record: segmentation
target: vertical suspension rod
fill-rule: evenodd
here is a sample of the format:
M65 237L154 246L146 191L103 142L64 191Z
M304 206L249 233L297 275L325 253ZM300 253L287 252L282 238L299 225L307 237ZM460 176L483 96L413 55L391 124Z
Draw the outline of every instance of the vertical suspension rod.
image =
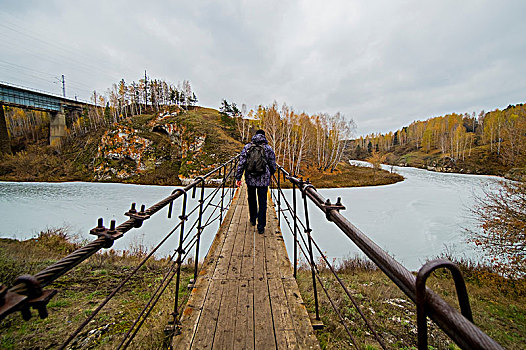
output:
M173 316L174 318L174 324L177 324L179 320L178 317L178 296L180 281L180 276L182 261L183 249L183 245L184 229L186 218L187 194L185 190L183 197L182 213L180 217L181 223L180 231L179 244L177 251L177 257L176 264L177 264L175 296Z
M320 320L319 312L319 308L317 288L315 270L315 264L313 255L312 242L311 231L309 219L308 206L306 192L306 190L313 185L307 184L303 189L304 209L305 221L306 227L305 232L308 238L308 249L311 267L312 280L313 286L313 291L315 302L316 320Z

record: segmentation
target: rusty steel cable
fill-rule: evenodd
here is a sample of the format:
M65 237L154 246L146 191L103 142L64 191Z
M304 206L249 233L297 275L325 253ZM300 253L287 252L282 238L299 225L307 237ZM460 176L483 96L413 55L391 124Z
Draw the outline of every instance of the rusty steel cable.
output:
M133 324L128 330L119 346L119 348L121 347L126 340L129 335L144 313L150 305L153 299L157 294L174 269L176 262L172 260L175 256L176 252L170 256L170 261L169 268L158 287L154 292L152 296L144 307L139 314Z
M325 208L326 199L318 193L314 187L306 188L305 193L316 206L325 213L328 218L349 238L414 302L416 302L416 277L369 238L361 231L336 210ZM430 289L426 286L426 309L430 318L453 340L461 347L469 349L503 349L500 345L486 334ZM297 185L300 190L305 190L304 182L290 175L285 169L281 168L289 181Z
M42 318L47 316L46 304L35 304L43 301L47 302L57 291L43 291L42 296L33 297L33 289L40 290L103 248L108 248L112 246L114 241L120 238L127 232L135 227L140 227L145 220L165 207L170 204L184 193L196 186L200 181L194 181L183 188L176 190L170 195L147 209L141 208L141 212L137 213L133 203L129 213L125 213L131 218L116 227L115 222L112 220L110 229L105 228L101 219L99 219L99 225L91 231L98 236L98 238L51 265L40 271L31 277L31 284L26 283L22 283L23 279L17 279L12 287L2 291L2 299L3 305L0 305L0 318L2 319L9 314L21 309L25 320L31 317L30 307L38 307L39 313ZM216 172L230 167L229 177L239 156L236 156L205 174L201 179L206 179ZM134 209L134 215L129 215L132 211ZM31 296L29 298L23 295ZM227 179L223 175L223 179Z
M312 242L325 263L329 268L336 279L351 301L353 305L365 323L367 327L372 333L374 337L383 349L387 349L385 344L361 309L361 308L356 300L352 295L333 267L323 253L316 241L312 238ZM288 209L292 213L291 206L283 192L281 198L283 198ZM288 226L290 231L292 232L292 228L290 223L286 215L283 216ZM303 223L299 217L298 219L299 223L305 228ZM300 233L300 238L302 239L304 244L306 244L304 238ZM280 188L278 191L282 191ZM296 213L292 214L296 215Z
M64 349L80 332L98 313L117 293L137 272L149 259L168 239L176 230L181 224L181 222L175 226L158 244L132 271L106 298L90 315L68 338L62 345L60 349Z
M180 264L186 259L190 250L196 245L197 232L184 247L183 250L186 252L180 263L176 261L173 262L169 271L161 282L159 286L138 316L133 324L125 335L122 341L118 347L120 350L124 345L124 350L129 346L139 330L142 326L149 315L166 289L168 285L175 276L177 272L174 267L180 268ZM209 207L216 196L211 194L206 197L205 201L208 200L208 202L205 209ZM195 226L196 220L183 240L185 242ZM184 301L177 312L180 313L186 302ZM170 257L173 259L177 253L177 251ZM226 206L227 209L230 205L231 199ZM202 233L207 225L204 224ZM216 217L212 222L215 220L220 217ZM188 299L190 294L185 297ZM164 283L168 278L166 285ZM216 194L219 191L215 190ZM212 215L216 208L215 208L211 215Z
M343 326L346 332L349 336L353 345L356 349L360 349L359 348L354 337L348 327L343 317L339 311L338 308L334 302L323 284L321 277L317 268L305 251L308 250L307 243L302 235L300 235L304 244L305 248L301 244L298 244L301 252L310 266L316 277L316 278L324 291L333 309L336 313L340 320L340 322ZM290 223L285 215L284 217L290 229Z
M169 233L141 262L120 285L115 288L112 292L97 308L84 323L79 326L77 330L72 334L70 336L62 346L64 349L74 338L89 322L111 299L138 270L166 241L182 224L182 219ZM188 250L186 249L191 249L196 243L195 239L196 235L194 236L183 249L187 252L183 258L178 262L174 262L174 264L181 264L186 258L188 254ZM184 243L190 234L195 226L194 224L185 237L183 241ZM162 294L166 288L165 286L160 294ZM155 302L152 307L155 306ZM150 313L147 313L146 317ZM177 254L177 252L173 255Z
M35 278L40 287L45 287L64 274L94 254L101 249L111 246L112 241L121 237L127 232L133 228L138 227L142 224L143 220L132 217L115 228L110 234L105 237L101 236L85 246L78 249L62 259L39 272L34 275ZM185 192L191 189L199 183L199 181L194 181L182 189L177 190L169 196L148 208L144 212L145 216L150 216L158 212L179 197ZM224 167L230 166L237 161L238 155L212 170L203 176L205 179ZM25 294L28 292L26 284L19 283L9 288L8 292L20 294Z
M125 350L134 338L144 323L166 289L177 273L177 269L180 269L182 263L188 255L188 250L185 256L181 260L181 262L175 261L172 262L171 267L168 273L167 273L157 289L151 297L137 318L124 337L118 348L119 349L123 347L123 345ZM195 245L196 241L188 248L191 249ZM175 257L176 251L171 258ZM181 308L184 304L186 303L181 303ZM176 290L175 293L179 293ZM190 294L186 296L188 298Z

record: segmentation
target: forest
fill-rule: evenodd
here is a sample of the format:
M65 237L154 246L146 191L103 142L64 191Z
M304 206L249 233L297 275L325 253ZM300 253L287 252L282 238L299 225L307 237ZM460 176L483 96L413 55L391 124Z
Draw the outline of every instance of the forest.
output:
M476 156L480 158L481 152L492 155L499 164L505 169L526 167L526 106L523 104L510 105L504 110L498 109L488 112L458 114L454 113L421 121L416 121L407 126L395 131L384 134L371 134L354 140L352 144L353 156L362 159L372 156L373 152L399 157L417 150L428 154L437 154L452 163L465 162L468 158ZM396 157L391 162L400 161Z
M269 106L259 106L254 110L247 111L246 106L242 105L241 111L234 102L233 104L223 100L220 110L222 114L230 118L236 126L241 142L249 142L250 129L259 128L264 129L270 145L275 150L277 162L285 167L291 173L300 174L304 168L313 168L320 172L328 171L333 172L338 164L342 161L346 148L356 128L354 121L346 117L339 112L332 115L325 113L314 114L310 115L303 112L298 113L290 106L283 104L280 108L276 102Z

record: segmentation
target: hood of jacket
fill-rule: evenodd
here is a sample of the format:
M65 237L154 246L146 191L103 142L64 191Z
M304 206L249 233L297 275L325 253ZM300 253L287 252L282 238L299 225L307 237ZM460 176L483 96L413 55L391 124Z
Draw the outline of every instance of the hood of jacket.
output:
M266 138L265 135L261 134L256 134L252 137L251 141L252 143L257 144L266 144L268 143Z

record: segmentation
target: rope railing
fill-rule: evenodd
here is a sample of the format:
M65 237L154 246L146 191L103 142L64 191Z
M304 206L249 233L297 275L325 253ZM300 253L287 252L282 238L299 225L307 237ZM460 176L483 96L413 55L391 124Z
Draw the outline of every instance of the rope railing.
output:
M355 307L359 306L353 302L350 293L322 252L319 246L312 238L308 221L308 207L304 205L305 224L297 216L296 189L300 191L303 199L308 199L325 215L326 219L334 223L348 238L354 242L363 253L417 305L418 317L418 339L419 349L427 349L427 328L422 324L428 315L458 346L467 349L503 349L500 345L471 322L471 315L463 311L470 310L467 295L459 300L461 304L462 314L425 285L425 278L422 278L417 292L417 278L408 270L370 239L361 231L345 218L339 211L344 208L339 198L334 204L329 200L324 198L309 181L305 181L292 175L279 165L275 178L278 219L283 215L290 231L293 235L294 248L294 276L297 272L297 247L299 246L306 259L312 271L313 285L317 284L313 276L318 276L318 282L322 285L316 265L311 257L313 253L309 252L309 242L314 245L322 258L341 285ZM292 184L293 205L286 199L280 185L281 175ZM458 287L465 284L460 274L454 274L455 284ZM286 218L285 211L290 211L294 223L290 224ZM437 261L433 267L447 267L451 266ZM316 313L318 314L316 288L314 292ZM299 243L298 234L306 247L305 252ZM300 234L299 225L302 226L307 239ZM282 198L286 206L282 209ZM379 337L377 339L384 348Z
M238 157L236 156L203 176L199 177L183 188L176 189L167 197L146 209L144 204L138 212L134 203L129 211L124 214L131 218L116 227L114 220L108 229L99 218L98 225L89 232L98 235L97 239L37 273L33 276L25 275L18 278L10 289L2 286L0 297L0 320L12 313L20 310L27 321L31 316L30 307L38 309L41 318L47 317L46 305L56 292L42 289L101 249L111 247L116 239L120 238L131 229L141 227L143 222L162 209L168 206L168 217L171 218L173 202L182 197L182 211L178 222L138 264L129 274L98 306L78 328L66 339L61 348L65 348L99 312L123 287L175 232L179 229L179 240L178 247L169 259L171 265L159 285L125 336L119 347L128 347L138 331L165 291L172 280L176 277L173 318L172 325L176 325L183 305L179 305L179 285L182 265L189 255L191 250L195 249L194 282L198 273L200 239L204 230L214 222L222 222L223 212L229 208L233 199L235 181L234 176ZM215 174L221 180L205 198L205 182ZM193 199L199 186L200 196L194 208L187 211L189 190ZM185 223L194 214L198 215L190 227L185 233ZM216 197L220 192L221 198Z

